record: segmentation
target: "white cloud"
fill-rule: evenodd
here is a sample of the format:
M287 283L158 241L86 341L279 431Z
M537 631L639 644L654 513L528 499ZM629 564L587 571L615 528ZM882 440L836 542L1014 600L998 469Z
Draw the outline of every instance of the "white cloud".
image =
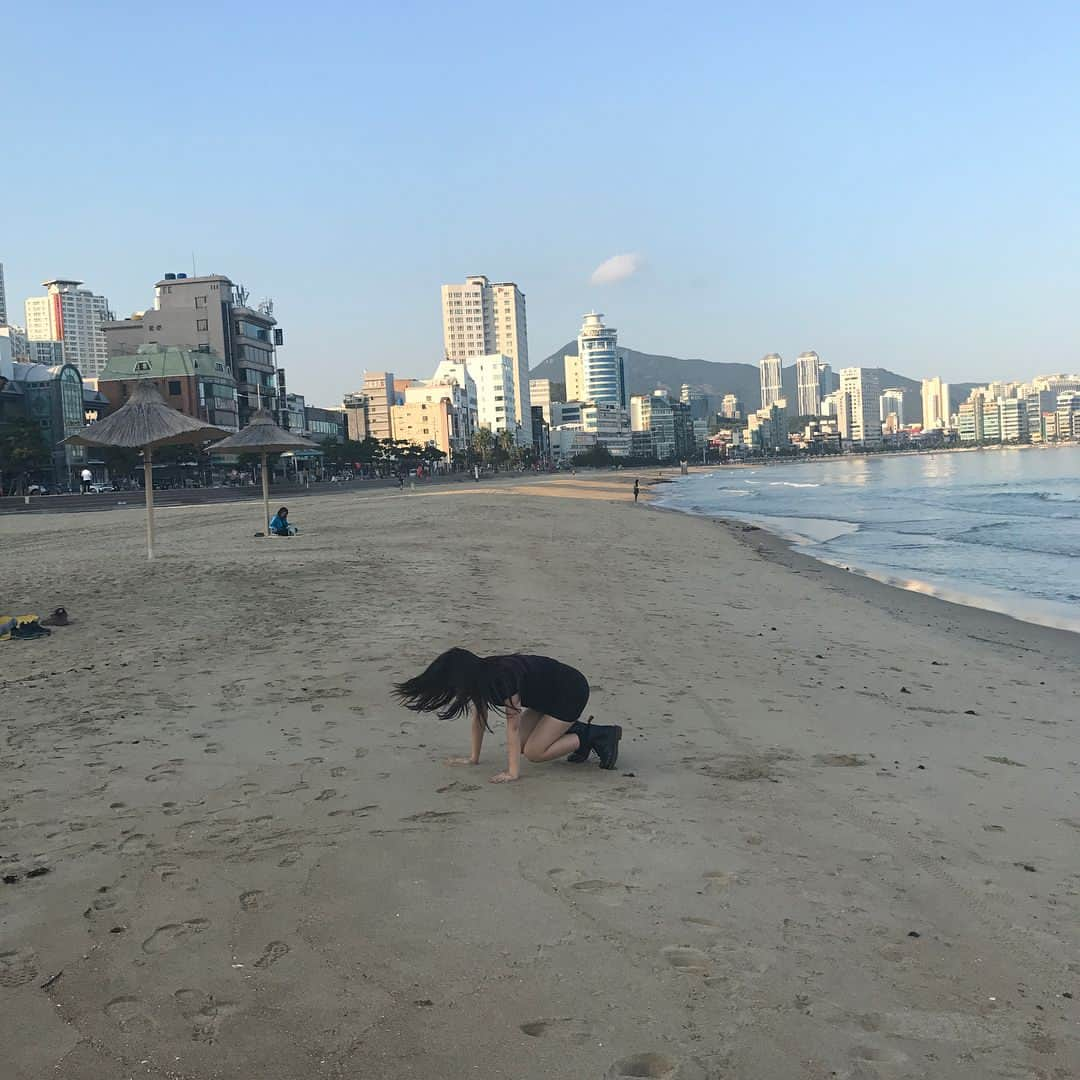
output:
M593 272L590 279L593 285L608 284L624 280L632 276L645 265L645 260L642 255L635 253L614 255L601 263Z

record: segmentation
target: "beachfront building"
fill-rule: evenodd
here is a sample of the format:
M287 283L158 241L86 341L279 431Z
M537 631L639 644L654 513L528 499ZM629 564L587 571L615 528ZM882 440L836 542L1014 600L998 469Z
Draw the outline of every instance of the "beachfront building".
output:
M398 423L398 415L406 419L423 434L424 413L436 409L440 411L436 422L437 430L432 427L427 436L427 442L450 456L466 452L477 425L476 385L465 370L455 376L444 380L434 379L424 382L416 382L404 390L404 403L393 410L394 438L412 438ZM417 440L420 446L426 442Z
M741 419L745 414L745 407L735 394L728 393L722 399L720 415L727 419Z
M816 417L820 414L820 402L824 394L822 382L823 373L828 371L828 365L822 363L817 353L813 351L807 351L800 354L796 361L796 375L798 415Z
M790 443L789 436L789 423L786 399L781 398L766 408L758 410L748 418L747 426L744 433L744 441L751 449L765 454L782 452L788 449Z
M531 379L529 384L531 409L540 406L545 423L550 424L550 406L552 402L568 401L565 384L548 379Z
M3 263L0 263L0 327L8 325L8 315Z
M386 371L370 372L364 371L361 393L366 399L366 414L367 436L379 440L393 438L393 432L391 416L391 409L398 401L395 389L394 373Z
M942 381L940 377L922 380L921 396L922 400L922 426L924 431L948 429L950 422L949 384Z
M880 398L880 420L884 428L891 433L899 431L905 425L904 410L904 391L900 388L888 388L883 391Z
M981 396L974 396L959 406L957 426L960 442L967 444L978 444L982 442L984 437L983 410L983 400Z
M574 400L615 405L625 408L627 404L623 356L617 347L617 329L604 325L602 313L591 312L586 314L578 338L577 362L567 367L567 392L570 397L571 369L574 368L574 388L581 395ZM580 366L580 377L576 374Z
M352 441L363 441L369 435L368 422L368 398L361 390L343 396L342 408L345 418L347 438Z
M324 408L305 405L305 429L312 440L319 442L343 443L347 436L347 427L345 410L341 408Z
M1065 391L1057 395L1055 412L1056 416L1056 436L1059 440L1080 439L1080 391Z
M80 280L56 278L41 283L47 291L45 296L28 298L25 302L26 336L31 341L62 342L63 362L74 365L85 378L96 378L106 366L109 354L103 327L112 318L106 298L81 287Z
M565 401L579 401L584 400L585 392L584 371L582 358L578 355L564 354Z
M166 403L184 414L229 431L236 431L240 428L238 409L236 383L223 358L213 354L157 344L140 346L135 353L110 357L108 364L98 377L98 388L114 409L126 403L134 387L141 382L150 381L156 386ZM304 426L302 417L298 426Z
M876 372L866 368L850 367L840 370L840 387L839 416L841 435L848 441L864 447L876 446L881 444L880 402L881 392L879 377Z
M767 409L784 396L782 382L782 359L780 355L775 353L764 356L759 362L761 409Z
M654 454L661 461L672 460L676 455L676 441L674 409L665 392L657 389L652 395L635 395L631 397L630 408L630 422L631 432L650 432Z
M512 373L514 421L521 432L522 445L531 445L531 405L529 393L529 365L525 296L514 282L492 283L483 274L466 277L465 283L442 285L442 307L444 334L444 354L446 359L460 361L482 356L502 355L509 359Z
M550 424L544 415L543 407L535 404L531 406L532 416L533 450L537 460L541 462L548 462L551 458Z
M245 427L255 410L270 409L279 425L286 419L284 372L277 365L276 348L283 343L283 331L278 327L271 300L264 300L255 307L248 305L248 291L223 275L189 276L183 273L167 273L154 285L154 307L120 320L113 319L104 325L109 357L135 354L142 345L176 346L184 350L208 353L223 359L236 384L239 422Z
M39 363L0 363L0 385L3 391L2 420L17 419L29 420L40 429L44 443L49 451L51 467L46 481L58 487L74 486L74 472L86 465L86 448L59 445L65 438L80 431L86 424L86 406L82 376L75 365L63 364L47 367Z
M583 431L595 435L597 443L604 446L614 457L625 457L631 453L631 430L628 410L614 403L587 402L581 405L581 426Z
M436 369L432 382L445 382L453 380L464 386L466 375L473 385L472 395L476 410L476 426L496 432L507 431L512 432L519 447L531 446L531 411L528 430L517 425L516 414L514 364L512 358L500 353L495 354L469 357L463 361L443 361Z

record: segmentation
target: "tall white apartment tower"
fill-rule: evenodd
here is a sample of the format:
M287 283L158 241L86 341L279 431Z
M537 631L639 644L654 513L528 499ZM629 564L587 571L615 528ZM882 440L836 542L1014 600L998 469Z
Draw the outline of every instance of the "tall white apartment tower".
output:
M796 361L797 401L798 416L818 416L820 412L821 386L821 365L819 355L811 350L800 354Z
M939 376L931 379L923 379L921 394L922 398L923 430L940 430L950 427L949 385L943 382Z
M578 339L578 356L580 360L583 389L582 400L597 404L615 405L621 408L626 408L624 369L622 357L617 346L617 329L604 325L602 313L590 312L584 316L584 320Z
M761 393L761 409L767 409L784 397L782 383L782 357L778 354L768 354L759 361Z
M42 283L47 292L45 296L28 298L25 303L26 328L29 341L62 341L65 362L76 366L85 378L96 378L107 366L108 353L103 324L112 319L106 298L79 287L83 282L70 279L52 279Z
M521 428L525 445L531 444L532 431L525 296L514 282L492 283L483 275L469 276L463 284L446 284L441 287L445 358L452 361L461 361L478 356L503 355L510 358L514 372L515 420Z
M3 264L0 262L0 326L4 326L8 325L8 319L6 299L6 294L4 278Z
M868 369L853 367L840 370L840 394L846 414L846 424L841 422L841 429L847 428L847 436L853 442L864 445L875 445L881 442L880 400L881 396L880 380L876 373Z

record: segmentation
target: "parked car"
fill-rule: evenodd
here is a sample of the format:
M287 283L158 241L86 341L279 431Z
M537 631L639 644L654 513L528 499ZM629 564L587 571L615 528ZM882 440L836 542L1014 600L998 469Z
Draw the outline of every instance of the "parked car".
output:
M90 484L88 488L88 492L94 494L99 494L115 491L114 486L110 483L100 483L96 482Z

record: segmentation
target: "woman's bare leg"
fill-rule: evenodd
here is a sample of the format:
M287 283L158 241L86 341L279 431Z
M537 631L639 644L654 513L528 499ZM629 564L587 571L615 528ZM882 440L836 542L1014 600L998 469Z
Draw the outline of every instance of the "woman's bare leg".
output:
M528 738L523 741L523 752L528 760L535 763L548 761L566 756L579 748L580 741L577 735L569 733L570 724L544 714L536 724Z
M522 753L525 749L525 746L536 727L544 715L537 710L525 708L520 711L519 718L519 725Z

